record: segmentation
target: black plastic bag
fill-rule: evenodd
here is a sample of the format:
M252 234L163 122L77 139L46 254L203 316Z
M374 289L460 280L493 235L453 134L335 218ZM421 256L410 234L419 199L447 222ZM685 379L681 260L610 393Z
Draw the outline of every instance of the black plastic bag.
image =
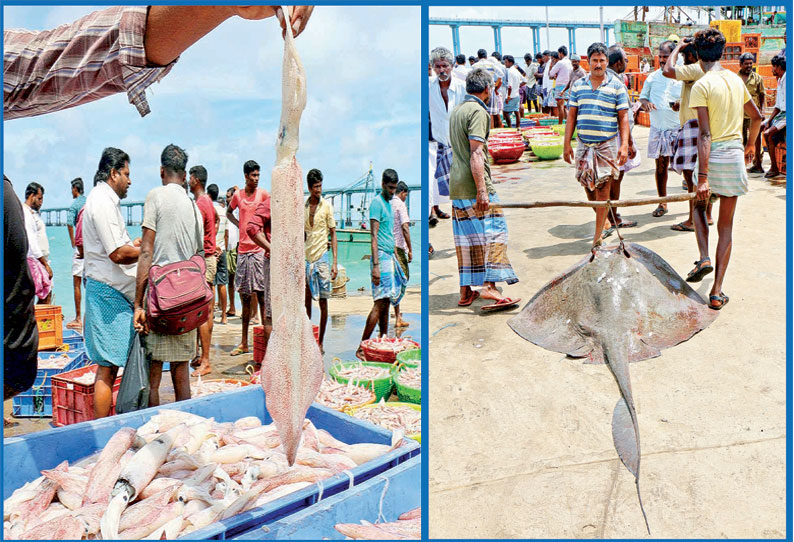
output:
M135 411L148 407L150 390L149 373L149 361L141 336L135 333L123 373L116 404L116 413L118 414Z

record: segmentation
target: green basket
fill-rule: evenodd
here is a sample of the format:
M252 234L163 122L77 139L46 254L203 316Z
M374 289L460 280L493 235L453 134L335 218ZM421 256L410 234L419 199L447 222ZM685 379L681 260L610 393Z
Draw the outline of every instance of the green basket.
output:
M565 123L561 125L556 125L552 126L552 130L557 134L560 136L565 136L565 131L566 125ZM577 135L577 131L575 128L572 138L575 139Z
M404 351L397 354L396 359L397 363L400 365L413 368L418 367L421 363L421 349L414 349L412 350Z
M547 144L545 145L538 143L531 144L532 151L539 159L546 160L552 160L559 159L563 152L563 143L560 141L559 143L551 145Z
M400 406L406 406L421 412L421 405L411 403L397 402L387 402L386 405L395 407ZM366 405L351 410L347 413L355 418L355 412L362 409L369 408L374 408L381 405L377 403ZM421 433L416 433L410 434L406 433L405 437L409 438L421 443Z
M402 385L398 381L399 373L405 368L411 368L406 366L400 366L396 365L392 370L392 378L397 396L400 401L415 404L421 404L421 389L418 389Z
M375 400L376 404L382 398L388 399L391 393L393 385L391 370L394 366L390 363L372 362L348 361L337 361L329 370L329 375L338 382L347 384L349 379L339 376L337 371L341 368L360 365L387 369L389 373L387 377L371 380L357 380L353 382L356 385L362 386L372 390L375 394Z

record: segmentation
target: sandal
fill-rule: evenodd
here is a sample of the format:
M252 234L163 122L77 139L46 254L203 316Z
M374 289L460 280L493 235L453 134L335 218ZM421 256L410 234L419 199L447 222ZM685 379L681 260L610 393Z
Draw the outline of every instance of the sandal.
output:
M471 295L464 299L462 298L458 303L458 307L463 307L470 306L479 296L480 295L478 291L471 291Z
M693 227L685 225L686 224L682 222L682 223L675 224L671 226L671 230L685 232L693 232L695 231Z
M450 217L451 216L447 213L443 211L438 211L437 210L436 215L439 219L449 219Z
M713 271L713 268L708 257L703 259L695 262L695 268L691 271L690 271L685 280L688 282L697 282L701 281L704 276Z
M639 226L637 221L620 221L617 226L619 228L630 228Z
M496 311L509 309L517 306L522 298L514 299L507 297L505 297L493 304L484 306L480 308L486 312L492 312Z
M603 230L601 238L603 240L607 239L607 238L613 234L616 228L614 226L610 226L610 227L604 230Z
M729 301L729 297L722 292L718 295L711 295L709 298L709 308L715 310L721 310ZM716 300L719 304L715 306L711 303Z
M247 349L243 351L242 347L238 346L231 351L229 355L233 357L236 356L249 353Z
M653 211L652 216L655 217L661 217L663 216L669 212L667 208L665 208L660 205Z

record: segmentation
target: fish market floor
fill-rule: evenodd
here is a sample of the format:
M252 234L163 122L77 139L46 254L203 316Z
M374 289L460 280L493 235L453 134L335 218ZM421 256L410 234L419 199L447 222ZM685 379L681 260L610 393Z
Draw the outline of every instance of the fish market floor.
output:
M336 356L345 360L354 360L367 315L372 306L371 296L350 296L343 299L329 299L329 318L326 333L324 362L327 371ZM227 325L220 325L220 312L216 311L211 358L213 372L202 379L217 379L224 378L248 381L249 377L245 369L253 361L253 334L249 329L249 353L234 357L228 354L240 343L241 321L239 316L229 317ZM401 333L419 341L421 336L421 302L420 287L409 287L401 304L404 319L411 325ZM51 428L51 418L15 418L11 416L12 408L12 400L4 401L4 417L12 422L11 426L4 428L4 437L24 434ZM174 392L170 376L164 375L161 385L160 398L163 405L174 401ZM319 309L315 302L313 309L313 323L319 323ZM391 311L389 335L394 336L394 316ZM236 305L238 316L241 310L238 297Z
M429 232L435 253L429 264L429 472L430 538L647 538L632 476L620 463L611 438L611 416L620 391L606 365L589 365L543 349L520 338L505 323L520 310L483 315L479 299L470 307L460 309L456 258L450 221L444 220ZM750 175L749 193L739 199L735 216L733 252L723 287L731 301L708 328L658 357L630 365L642 444L640 488L652 535L659 538L777 538L786 536L786 349L786 184L766 182L761 175ZM555 207L529 210L505 209L509 233L508 255L521 282L503 288L504 293L525 303L548 281L590 253L595 214L588 208ZM584 191L574 178L573 167L561 160L526 163L527 153L518 164L491 166L501 202L585 199ZM639 221L639 227L621 230L624 237L658 252L682 277L691 269L698 253L694 234L671 231L670 226L687 219L687 203L671 203L665 217L652 218L653 205L628 208L621 213L625 219ZM653 161L647 158L648 129L637 125L634 130L643 163L624 177L621 198L656 197ZM681 194L681 175L669 174L668 194ZM694 287L706 299L713 279L713 273ZM713 259L718 235L712 227L710 248ZM617 244L614 233L606 244Z

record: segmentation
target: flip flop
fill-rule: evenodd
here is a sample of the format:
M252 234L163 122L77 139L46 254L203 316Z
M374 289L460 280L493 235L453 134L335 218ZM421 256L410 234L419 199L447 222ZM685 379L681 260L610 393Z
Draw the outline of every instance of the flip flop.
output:
M238 356L240 355L250 353L246 350L243 350L240 346L236 347L231 351L229 355L235 357L233 356Z
M480 295L478 291L472 291L470 296L465 299L466 300L462 299L458 302L458 307L463 307L470 306L479 296Z
M691 271L690 271L685 280L688 282L697 282L701 281L704 276L714 270L708 258L704 259L699 261L694 262L696 267Z
M637 221L623 221L619 223L617 227L620 228L630 228L639 226Z
M685 232L693 232L695 231L693 227L689 226L686 226L683 222L681 223L675 224L671 226L671 230Z
M711 295L709 298L709 308L716 310L721 310L729 301L729 297L722 292L720 292L720 295ZM710 303L713 301L718 301L719 305L715 306Z
M481 307L482 310L486 312L492 312L504 310L516 307L521 302L521 298L514 300L508 297L506 297L493 304Z
M668 213L670 211L660 206L653 211L652 216L655 217L661 217Z
M607 238L613 234L616 228L614 226L610 226L610 227L606 229L602 232L602 235L601 239L605 239Z

